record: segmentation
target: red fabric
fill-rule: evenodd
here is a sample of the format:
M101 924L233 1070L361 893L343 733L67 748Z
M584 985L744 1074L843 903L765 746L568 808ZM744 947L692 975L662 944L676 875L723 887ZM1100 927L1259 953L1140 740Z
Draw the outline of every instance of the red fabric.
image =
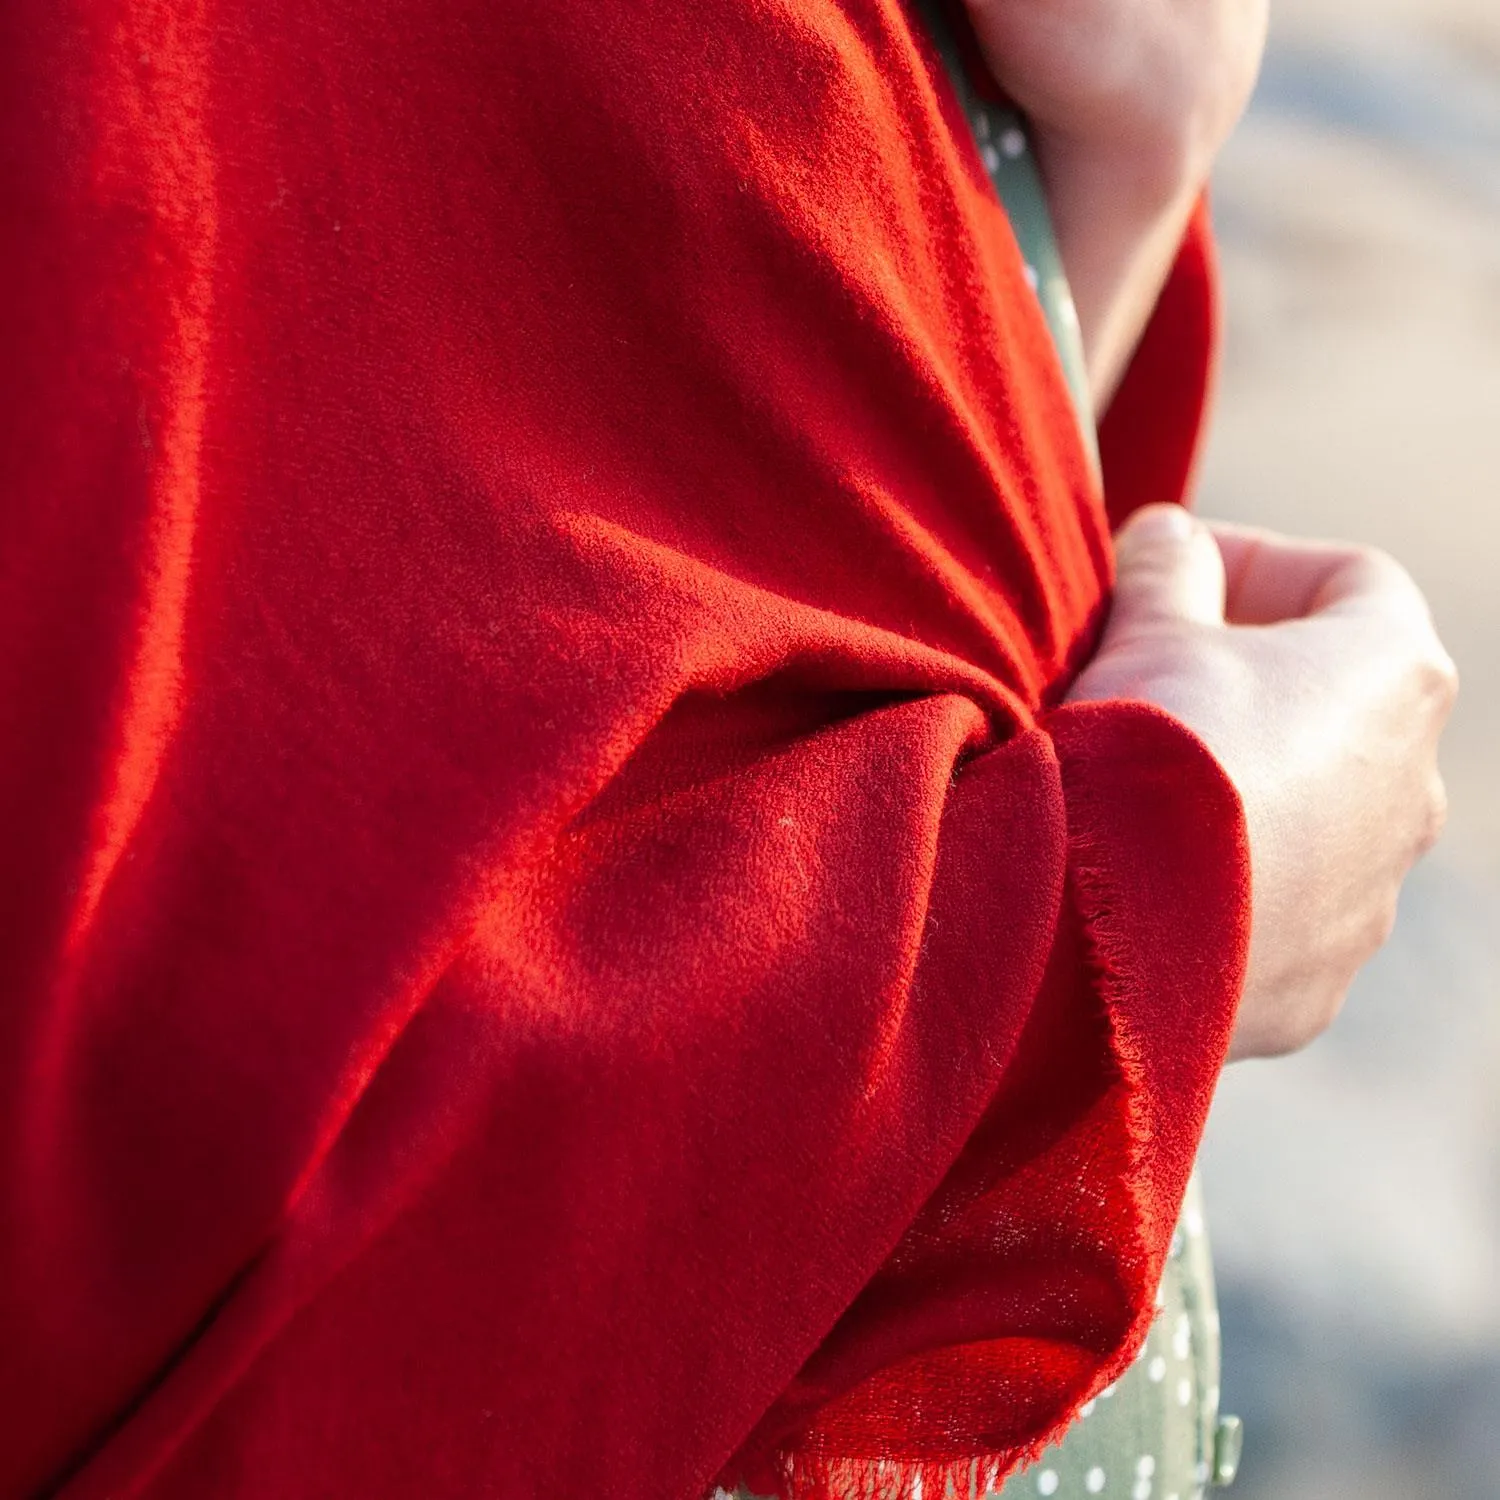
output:
M472 0L10 0L0 21L1 369L0 425L0 1494L88 1500L469 1500L475 1496L697 1497L737 1450L817 1489L850 1457L877 1451L907 1476L977 1451L1005 1462L1117 1369L1144 1316L1229 1028L1246 933L1244 837L1233 790L1186 731L1140 706L1051 707L1092 642L1110 577L1107 525L1015 246L904 15L891 0L499 4ZM1160 391L1123 438L1137 494L1171 494L1196 420L1197 387ZM1203 317L1173 301L1147 348L1203 343Z
M1207 408L1217 372L1215 357L1220 343L1220 312L1216 263L1206 198L1199 203L1181 251L1158 300L1156 311L1099 426L1099 441L1110 523L1117 528L1130 513L1146 503L1181 500L1191 491L1199 450L1199 415Z

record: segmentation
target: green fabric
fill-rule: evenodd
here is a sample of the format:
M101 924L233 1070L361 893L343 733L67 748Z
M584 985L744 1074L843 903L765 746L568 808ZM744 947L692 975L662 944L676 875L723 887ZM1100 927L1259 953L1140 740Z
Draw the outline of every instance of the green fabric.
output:
M1115 1497L1133 1500L1201 1500L1208 1489L1233 1483L1243 1438L1238 1418L1219 1416L1220 1334L1212 1265L1197 1176L1189 1185L1159 1292L1156 1316L1138 1358L1114 1385L1085 1405L1057 1443L994 1490L975 1472L972 1497ZM977 97L969 84L940 0L918 1L970 123L981 159L1010 220L1027 273L1053 336L1086 445L1098 469L1098 448L1079 323L1052 229L1043 186L1020 114ZM756 1500L742 1489L735 1500ZM968 1494L943 1500L972 1500Z
M1208 1488L1233 1483L1243 1435L1237 1418L1219 1416L1220 1342L1213 1273L1197 1177L1189 1185L1158 1296L1156 1317L1137 1359L1115 1385L1084 1405L1061 1439L994 1491L975 1472L972 1496L1031 1497L1128 1497L1132 1500L1200 1500ZM1079 322L1054 237L1043 186L1021 115L980 98L970 86L940 0L919 0L919 6L971 125L982 162L1011 223L1027 274L1053 336L1086 445L1098 469L1098 447ZM737 1500L754 1500L742 1490Z
M1137 1360L1113 1388L1085 1406L1064 1437L1034 1464L1012 1476L998 1491L1008 1500L1023 1496L1131 1495L1132 1500L1185 1500L1202 1495L1207 1486L1232 1484L1239 1459L1241 1432L1238 1418L1219 1419L1219 1320L1199 1186L1194 1178L1185 1201L1159 1295L1158 1313ZM1085 441L1098 470L1097 437L1079 322L1052 228L1044 187L1021 114L981 98L971 86L941 0L921 0L920 8L969 121L982 162L1011 223L1027 273L1053 336Z
M1033 1464L1005 1481L998 1493L1008 1500L1034 1496L1081 1497L1098 1494L1142 1500L1192 1500L1212 1484L1232 1483L1235 1464L1228 1461L1239 1429L1234 1418L1219 1422L1219 1326L1210 1254L1197 1179L1193 1179L1182 1211L1160 1290L1156 1317L1138 1358L1114 1386L1084 1406L1063 1437Z
M1083 1500L1099 1494L1109 1500L1200 1500L1209 1488L1232 1484L1239 1458L1240 1426L1237 1419L1219 1417L1219 1324L1211 1259L1196 1176L1189 1186L1158 1295L1156 1316L1138 1358L1114 1385L1083 1406L1062 1437L1029 1466L1014 1473L995 1491L986 1481L980 1464L966 1493L943 1500L979 1500L998 1495L1004 1500L1038 1497ZM733 1500L757 1500L742 1488Z
M1053 336L1065 380L1071 393L1083 440L1099 473L1096 428L1079 320L1054 235L1041 175L1027 135L1024 118L1016 111L980 98L970 85L952 32L943 13L941 0L925 0L920 7L972 129L983 164L1010 222L1027 274Z

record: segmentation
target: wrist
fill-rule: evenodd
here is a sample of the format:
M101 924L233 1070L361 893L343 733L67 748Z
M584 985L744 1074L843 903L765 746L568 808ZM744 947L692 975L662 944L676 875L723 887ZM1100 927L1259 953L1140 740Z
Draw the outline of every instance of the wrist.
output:
M1108 218L1094 228L1140 226L1153 223L1184 201L1194 201L1205 186L1215 156L1183 131L1118 132L1106 138L1083 132L1033 123L1039 165L1045 179L1050 200L1065 209L1071 202L1086 201L1091 212L1107 206Z
M1173 264L1207 175L1190 150L1165 147L1154 153L1107 150L1056 132L1041 132L1035 142L1059 250L1076 305L1096 412L1103 412L1127 366Z

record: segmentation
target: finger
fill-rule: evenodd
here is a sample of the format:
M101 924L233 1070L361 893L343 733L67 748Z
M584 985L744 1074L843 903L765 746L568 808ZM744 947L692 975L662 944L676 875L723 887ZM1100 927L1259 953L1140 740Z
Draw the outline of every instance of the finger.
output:
M1109 625L1110 633L1149 623L1171 620L1202 624L1222 624L1224 617L1225 577L1222 558L1209 530L1176 505L1153 505L1136 513L1116 538L1116 587Z
M1326 612L1408 614L1430 625L1425 599L1407 572L1389 556L1374 549L1344 543L1295 538L1262 529L1215 521L1208 524L1223 557L1227 581L1226 618L1233 625L1272 624Z
M1207 523L1220 549L1226 572L1226 617L1232 624L1268 624L1305 617L1342 569L1358 556L1359 550L1353 545L1294 538L1260 528L1212 521Z

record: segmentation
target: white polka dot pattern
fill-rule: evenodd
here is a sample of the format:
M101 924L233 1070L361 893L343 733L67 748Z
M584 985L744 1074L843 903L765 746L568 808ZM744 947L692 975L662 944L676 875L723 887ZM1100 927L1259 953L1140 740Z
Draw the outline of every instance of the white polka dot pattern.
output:
M1173 1335L1172 1344L1173 1353L1178 1360L1185 1360L1189 1357L1191 1350L1191 1323L1189 1317L1184 1313L1179 1318Z
M1109 1492L1136 1500L1199 1500L1194 1491L1208 1482L1208 1466L1200 1461L1213 1447L1219 1333L1205 1227L1195 1183L1189 1189L1154 1298L1157 1316L1117 1381L1077 1408L1075 1423L1051 1449L1001 1484L978 1463L973 1471L972 1494L998 1493L1002 1500L1038 1495L1063 1499ZM1015 232L1020 268L1057 342L1084 429L1093 434L1085 377L1067 352L1078 345L1077 317L1047 218L1043 189L1021 116L978 95L968 79L961 50L945 18L941 0L915 0L943 59L959 105L969 118L978 157Z

